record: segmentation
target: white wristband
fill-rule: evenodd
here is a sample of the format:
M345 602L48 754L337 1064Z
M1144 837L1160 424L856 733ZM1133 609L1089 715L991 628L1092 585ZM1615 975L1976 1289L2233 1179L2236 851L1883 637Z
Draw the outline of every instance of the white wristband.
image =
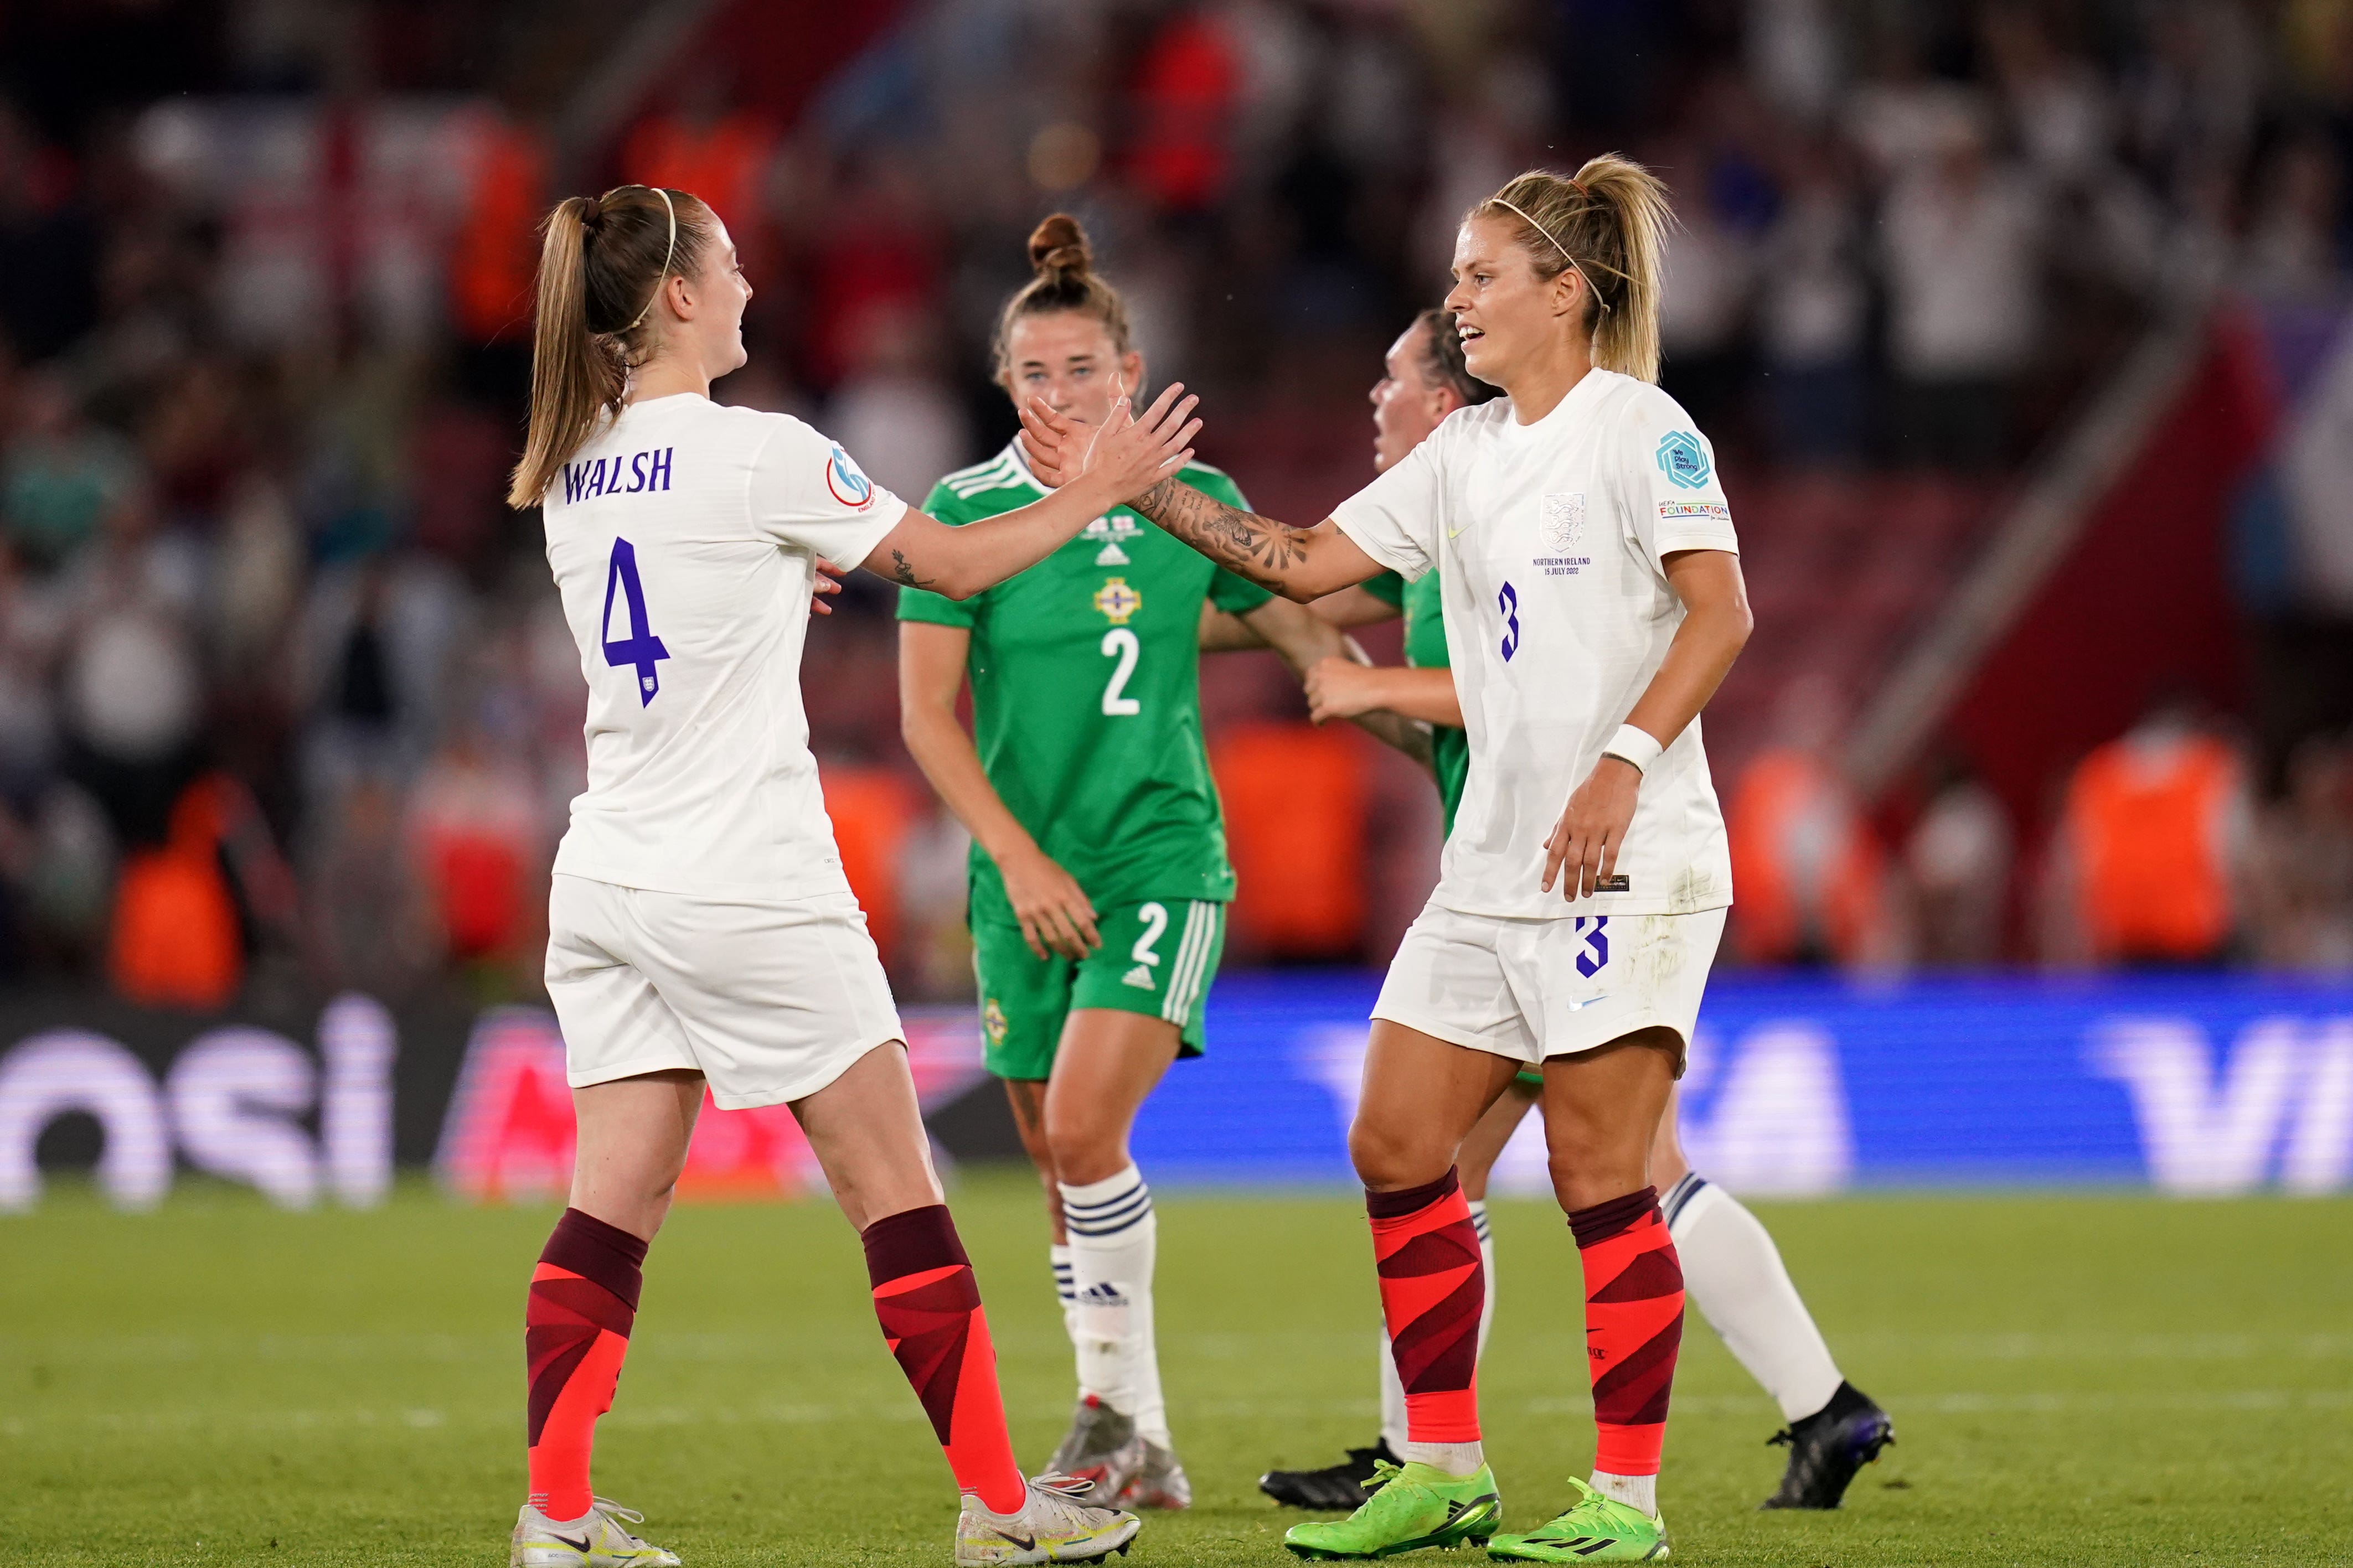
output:
M1639 774L1646 774L1649 767L1659 758L1664 749L1661 742L1646 731L1631 724L1622 724L1602 750L1602 756L1618 758L1634 767Z

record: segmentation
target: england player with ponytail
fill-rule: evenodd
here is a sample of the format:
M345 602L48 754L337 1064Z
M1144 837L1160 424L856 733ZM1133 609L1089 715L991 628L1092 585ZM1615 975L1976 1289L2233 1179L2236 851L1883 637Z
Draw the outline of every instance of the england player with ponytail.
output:
M592 1568L679 1562L625 1529L640 1516L594 1495L588 1479L594 1422L610 1405L638 1307L641 1265L667 1211L705 1090L723 1110L789 1104L864 1248L883 1338L914 1387L964 1497L955 1555L959 1565L1099 1560L1135 1534L1133 1514L1078 1505L1066 1477L1025 1481L1011 1452L980 1295L933 1171L894 1004L824 812L799 690L799 660L820 560L964 598L1021 571L1190 459L1190 404L1172 386L1139 421L1115 403L1082 479L1034 504L958 529L941 524L871 483L843 448L797 419L713 404L710 384L745 363L740 323L751 294L721 218L690 193L633 185L559 204L547 219L538 286L530 428L509 503L543 508L547 554L587 680L587 780L554 865L546 980L565 1042L578 1137L569 1202L532 1275L526 1307L528 1496L512 1539L515 1568Z
M1781 1407L1788 1426L1767 1441L1789 1447L1781 1484L1762 1506L1767 1509L1837 1509L1857 1471L1894 1440L1892 1420L1870 1398L1844 1379L1764 1225L1733 1195L1691 1169L1678 1140L1675 1101L1672 1096L1652 1143L1650 1173L1685 1277L1687 1294L1735 1356ZM1449 831L1463 794L1468 760L1461 710L1447 662L1440 573L1434 569L1407 586L1393 573L1325 597L1313 610L1340 626L1359 626L1403 616L1406 668L1385 668L1329 658L1311 669L1305 685L1312 720L1360 719L1380 707L1430 727L1430 737L1414 757L1430 762ZM1373 389L1377 470L1398 462L1457 409L1486 401L1496 390L1470 374L1451 316L1436 309L1423 311L1388 351L1382 377ZM1312 1470L1271 1470L1261 1478L1260 1489L1285 1505L1343 1512L1359 1505L1379 1462L1398 1463L1409 1427L1405 1394L1384 1336L1378 1358L1381 1427L1374 1445L1350 1448L1344 1463ZM1543 1073L1530 1066L1479 1121L1458 1152L1457 1173L1482 1246L1487 1291L1480 1347L1491 1331L1497 1269L1485 1205L1491 1172L1543 1089Z
M1447 301L1470 374L1506 395L1458 412L1320 525L1294 529L1164 479L1131 505L1236 574L1303 603L1393 569L1409 581L1440 571L1448 651L1469 741L1468 781L1432 900L1403 940L1377 1005L1350 1151L1366 1191L1385 1315L1408 1409L1404 1465L1382 1465L1369 1500L1345 1521L1294 1526L1285 1543L1307 1558L1363 1558L1473 1541L1501 1558L1593 1563L1650 1560L1666 1554L1654 1492L1684 1303L1681 1271L1649 1169L1653 1138L1683 1065L1731 894L1726 841L1696 721L1750 633L1736 538L1708 441L1655 383L1666 190L1640 165L1605 154L1568 176L1535 170L1513 180L1463 219ZM1597 1448L1593 1476L1567 1513L1528 1535L1500 1535L1501 1498L1481 1447L1474 1373L1484 1290L1479 1241L1454 1167L1462 1140L1526 1065L1539 1066L1554 1188L1582 1254ZM1092 430L1036 403L1024 411L1025 440L1040 478L1082 483Z

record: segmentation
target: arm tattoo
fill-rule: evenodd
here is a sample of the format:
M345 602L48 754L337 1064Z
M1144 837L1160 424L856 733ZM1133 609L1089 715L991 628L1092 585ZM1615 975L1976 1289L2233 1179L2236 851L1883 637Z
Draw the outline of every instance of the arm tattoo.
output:
M1248 580L1279 592L1289 571L1304 561L1306 552L1291 529L1277 521L1224 504L1171 477L1158 483L1129 505L1169 532Z
M893 580L903 585L925 589L931 588L935 580L921 578L902 551L895 548L891 552L893 564L892 574Z

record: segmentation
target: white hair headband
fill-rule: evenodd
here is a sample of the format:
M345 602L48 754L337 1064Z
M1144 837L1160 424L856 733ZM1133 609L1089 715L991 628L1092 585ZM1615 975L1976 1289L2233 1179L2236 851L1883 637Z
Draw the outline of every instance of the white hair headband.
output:
M1526 212L1499 195L1490 199L1493 204L1504 207L1519 216L1561 252L1569 266L1586 284L1596 303L1607 313L1610 309L1574 256L1551 232Z
M632 331L646 320L655 302L659 297L674 255L678 229L674 204L667 190L660 187L641 186L654 191L662 197L669 217L669 237L664 262L658 275L655 288L649 297L645 306L623 331Z

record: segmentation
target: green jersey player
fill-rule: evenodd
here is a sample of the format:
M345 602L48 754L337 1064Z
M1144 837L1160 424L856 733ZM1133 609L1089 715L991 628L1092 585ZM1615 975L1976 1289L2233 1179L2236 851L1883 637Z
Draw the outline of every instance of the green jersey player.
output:
M961 603L907 589L900 605L903 731L912 754L971 835L970 909L987 1068L1005 1080L1025 1145L1047 1182L1055 1270L1078 1360L1080 1405L1053 1468L1090 1484L1092 1501L1183 1508L1190 1492L1173 1452L1154 1348L1151 1292L1156 1219L1127 1145L1135 1111L1174 1058L1203 1050L1203 1013L1235 887L1198 714L1198 641L1208 615L1235 615L1301 671L1347 647L1330 624L1215 565L1120 507L1029 571ZM1077 222L1057 214L1030 238L1034 279L1006 304L997 336L999 378L1017 405L1034 396L1092 421L1146 374L1118 295L1097 275ZM925 504L944 522L969 523L1033 503L1046 492L1011 446L994 458L943 479ZM1222 471L1194 464L1186 480L1240 506L1240 491ZM957 721L959 692L970 682L974 734Z

